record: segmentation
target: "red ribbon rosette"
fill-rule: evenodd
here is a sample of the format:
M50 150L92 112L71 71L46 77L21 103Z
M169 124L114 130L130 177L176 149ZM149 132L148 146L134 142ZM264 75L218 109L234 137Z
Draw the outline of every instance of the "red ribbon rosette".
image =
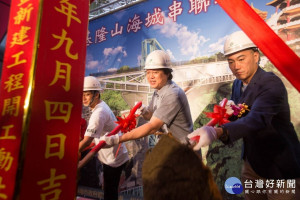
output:
M230 115L229 116L226 112L226 109L218 105L214 105L214 112L206 113L205 113L207 117L212 118L212 120L211 120L205 125L210 126L215 126L217 124L222 125L226 123L230 122L228 119Z
M130 131L136 127L136 117L139 117L136 115L132 115L127 117L121 118L123 117L117 117L118 121L116 123L120 125L118 126L121 126L120 130L122 133L126 133Z
M132 113L134 114L130 114L126 117L120 118L122 117L117 117L118 121L114 123L120 124L118 125L121 126L120 131L125 134L126 133L130 131L136 127L136 117L138 117L138 115L134 115L135 111ZM119 150L121 146L121 144L120 143L116 152L115 157L118 155ZM139 104L138 107L140 107Z
M226 113L227 110L225 108L226 105L228 100L225 97L222 101L222 105L214 105L214 107L213 112L211 112L205 113L207 117L212 118L206 125L207 126L213 126L218 125L216 124L222 125L226 123L231 122L227 119L231 116ZM195 136L191 138L189 139L197 143L199 142L200 136L198 135L199 136Z
M225 108L226 105L228 100L225 97L222 102L223 102L221 106L219 105L214 105L214 107L213 112L205 113L207 117L212 118L206 125L209 126L213 126L218 125L216 124L222 125L226 123L231 122L227 119L231 116L226 113L227 110Z

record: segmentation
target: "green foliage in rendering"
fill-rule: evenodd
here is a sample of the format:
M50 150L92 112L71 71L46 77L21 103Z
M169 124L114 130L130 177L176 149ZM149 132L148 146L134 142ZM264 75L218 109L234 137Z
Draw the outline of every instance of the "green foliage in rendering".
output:
M119 91L109 90L105 90L104 93L101 94L101 99L105 101L114 113L116 116L120 116L120 111L126 110L130 108L129 107L128 105L122 97L121 92Z

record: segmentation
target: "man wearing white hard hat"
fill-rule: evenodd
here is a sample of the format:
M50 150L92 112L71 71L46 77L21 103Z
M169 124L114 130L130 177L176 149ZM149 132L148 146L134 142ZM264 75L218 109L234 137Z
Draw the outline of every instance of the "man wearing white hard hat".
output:
M146 77L151 87L155 89L151 101L148 106L143 109L141 115L146 119L151 121L121 136L111 136L105 138L107 145L114 145L123 142L140 138L158 132L169 133L181 143L186 144L187 142L186 136L193 130L193 124L191 116L190 109L186 96L183 90L172 81L172 73L170 57L164 50L155 50L148 55L145 63Z
M256 46L242 31L238 31L229 36L225 42L224 47L224 53L228 61L229 67L237 79L233 82L231 99L237 104L243 104L247 105L250 111L244 116L217 128L205 126L196 130L188 136L191 138L199 134L200 140L194 147L195 150L210 144L215 140L219 139L225 144L230 144L239 139L243 139L242 157L244 161L241 178L244 185L253 184L252 191L248 188L248 194L245 190L245 200L276 199L285 200L300 199L300 145L293 125L290 120L290 111L286 89L282 81L273 73L264 71L259 65L260 55ZM264 193L257 193L257 187L253 188L258 182L262 183L259 189L268 191ZM277 192L284 189L284 192Z
M99 81L95 77L91 76L84 77L84 82L83 97L82 101L84 106L88 106L92 111L84 137L79 144L79 152L81 152L92 143L93 139L96 145L100 142L100 137L110 132L118 125L115 123L117 120L113 113L106 103L100 98L100 92L102 89ZM118 189L121 173L126 164L129 159L128 153L126 148L124 144L122 144L116 157L118 146L114 146L109 148L103 148L99 150L97 156L100 161L103 165L104 191L104 200L118 200Z

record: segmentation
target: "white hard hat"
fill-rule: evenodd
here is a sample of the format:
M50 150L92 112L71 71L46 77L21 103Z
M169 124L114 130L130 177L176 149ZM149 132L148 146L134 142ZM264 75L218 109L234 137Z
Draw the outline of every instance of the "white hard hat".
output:
M226 40L224 46L224 55L226 56L233 53L250 48L257 48L257 47L249 38L243 31L239 31L232 33Z
M171 62L170 57L165 51L161 50L156 50L154 51L153 51L147 56L145 64L145 68L143 69L153 69L170 68L171 70Z
M100 83L95 77L91 76L88 76L84 78L84 86L83 91L94 91L92 90L101 91L102 89Z

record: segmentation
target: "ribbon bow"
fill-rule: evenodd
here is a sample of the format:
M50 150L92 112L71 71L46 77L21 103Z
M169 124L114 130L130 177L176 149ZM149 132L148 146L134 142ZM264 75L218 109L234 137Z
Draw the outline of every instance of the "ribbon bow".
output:
M209 126L215 126L217 124L222 125L226 123L231 122L227 119L231 116L226 113L225 105L226 106L228 100L225 97L222 102L223 102L221 106L219 105L214 105L214 107L213 112L211 112L205 113L207 117L212 118L206 125Z
M227 119L231 116L226 113L225 105L226 106L228 100L225 97L222 101L222 105L214 105L214 107L213 112L211 112L205 113L207 117L212 118L206 125L207 126L214 126L217 124L222 125L226 123L231 122ZM199 134L198 136L193 136L195 137L190 138L191 142L199 143L200 138Z
M123 117L117 117L118 121L114 123L120 124L119 125L121 128L120 129L122 133L126 133L135 128L136 126L136 117L138 117L138 115L130 115L132 116L125 117L121 118Z

